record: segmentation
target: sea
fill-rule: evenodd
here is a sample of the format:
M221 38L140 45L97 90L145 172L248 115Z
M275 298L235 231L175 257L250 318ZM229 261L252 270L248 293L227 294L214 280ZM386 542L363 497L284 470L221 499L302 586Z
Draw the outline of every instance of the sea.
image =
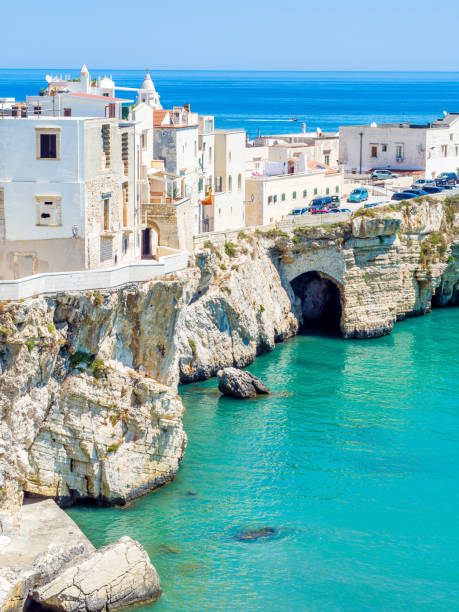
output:
M210 114L216 116L216 127L220 129L245 129L251 139L259 134L277 134L301 131L304 122L308 131L320 128L324 131L335 131L342 125L378 122L411 121L415 123L425 123L442 116L443 111L459 111L459 72L280 72L150 71L164 109L190 102L192 110L201 114ZM68 75L72 78L79 77L79 69L49 68L41 70L0 69L0 97L15 97L18 101L25 100L25 95L36 95L46 84L45 75ZM118 85L128 87L140 87L146 70L109 70L90 67L91 77L111 75ZM118 95L134 102L130 92L119 91Z
M244 402L220 396L215 378L179 388L186 408L184 424L190 441L177 478L170 484L124 508L104 508L83 504L68 511L95 546L103 546L126 534L143 543L161 577L163 595L157 603L139 608L143 611L274 611L278 612L369 611L459 611L459 320L457 308L447 308L398 323L390 335L372 340L350 340L315 334L297 336L257 359L249 370L264 380L273 394ZM345 124L400 121L428 122L448 111L459 111L459 73L255 72L151 72L165 108L189 102L195 112L215 115L217 128L244 128L250 136L300 131L302 122L310 129L335 130ZM21 98L39 92L47 73L78 75L78 70L51 69L43 70L0 70L0 95ZM140 87L145 71L95 70L91 76L110 74L119 85ZM259 530L267 536L254 540L239 539L248 530Z

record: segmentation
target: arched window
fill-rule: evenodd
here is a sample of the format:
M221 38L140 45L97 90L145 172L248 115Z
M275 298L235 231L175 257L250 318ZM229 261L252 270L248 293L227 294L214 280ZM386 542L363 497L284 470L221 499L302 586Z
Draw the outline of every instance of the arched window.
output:
M303 190L303 198L306 198L307 196L307 190L305 190L307 189Z
M238 190L240 191L242 188L242 176L240 173L238 176Z
M314 188L314 195L317 195L318 191L317 188Z
M284 192L283 194L282 192L281 200L284 201L285 201L285 197L286 197Z
M340 189L339 185L337 185L335 190L337 194L338 192L339 194Z
M274 195L273 198L274 203L277 203L277 195Z
M228 190L231 191L232 191L232 177L233 176L229 175L228 180Z
M329 195L330 191L330 190L327 186L326 191L326 195Z
M297 198L297 193L295 190L292 195L292 198L295 199Z

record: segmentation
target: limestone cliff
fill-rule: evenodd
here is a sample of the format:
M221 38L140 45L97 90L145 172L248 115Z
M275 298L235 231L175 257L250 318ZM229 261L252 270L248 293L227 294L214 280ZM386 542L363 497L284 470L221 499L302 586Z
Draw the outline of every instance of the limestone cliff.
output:
M398 319L427 312L434 305L459 303L459 198L443 202L427 200L358 212L351 222L321 227L296 227L234 234L233 241L208 241L196 256L195 265L177 277L100 292L74 293L0 304L0 509L18 509L24 491L55 497L63 504L85 497L120 504L152 489L174 477L187 442L182 423L183 406L176 392L179 378L184 382L207 378L225 366L246 366L260 353L274 348L275 343L295 334L301 326L323 322L336 325L344 337L368 338L388 333Z
M52 298L39 297L0 305L0 363L2 370L0 385L0 508L13 511L20 506L23 491L54 497L64 505L79 497L90 497L113 503L126 501L150 490L171 479L176 472L186 444L182 423L183 406L177 394L178 371L174 332L183 301L184 284L176 281L147 283L114 291L58 295Z

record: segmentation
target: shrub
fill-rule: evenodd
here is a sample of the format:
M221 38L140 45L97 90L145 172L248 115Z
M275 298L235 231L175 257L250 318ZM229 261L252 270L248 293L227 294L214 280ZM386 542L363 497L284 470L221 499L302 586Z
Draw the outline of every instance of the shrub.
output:
M192 353L193 359L196 359L197 355L197 348L194 339L190 338L188 338L188 343L190 347Z
M12 330L4 326L3 325L0 329L1 333L6 336L8 336L13 333Z
M93 372L93 374L96 378L100 378L106 374L106 370L104 362L100 359L98 358L94 358L89 365L89 369Z
M227 270L227 266L223 263L221 263L219 267L221 268L219 269L226 270Z
M104 301L103 297L100 292L101 291L96 291L94 295L94 304L97 305L101 305Z
M293 238L293 242L296 244L300 244L302 242L301 237L297 234L295 234Z
M113 427L119 422L120 418L119 414L113 414L109 416L110 421Z
M49 333L53 333L55 332L55 328L54 324L50 323L48 323L47 328Z
M260 303L259 309L262 314L265 310L265 307L261 304Z
M74 369L81 363L84 363L88 367L91 362L91 356L88 352L78 350L73 354L69 356L69 363L71 368Z
M206 240L203 245L204 248L213 250L213 244L210 240Z
M450 255L447 260L447 264L450 265L455 263L455 259L453 255Z
M235 257L236 253L237 245L232 242L226 242L224 246L226 255L231 258Z
M222 256L220 252L219 249L215 249L215 254L219 260L220 258L221 260Z
M25 343L25 344L28 349L30 353L36 345L36 340L33 338L29 338Z
M119 443L112 443L107 449L107 454L113 452L117 452L117 451L119 448Z
M238 235L238 239L241 240L246 239L247 235L244 231L240 230L242 231L239 231Z
M239 266L236 264L234 264L231 266L231 270L237 271L239 270Z

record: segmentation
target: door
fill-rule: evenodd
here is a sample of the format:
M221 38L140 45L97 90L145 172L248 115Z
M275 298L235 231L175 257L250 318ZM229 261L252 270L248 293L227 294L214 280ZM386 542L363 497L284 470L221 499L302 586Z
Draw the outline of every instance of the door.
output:
M147 229L142 230L142 257L147 257L151 255L151 243L150 228L145 228Z

